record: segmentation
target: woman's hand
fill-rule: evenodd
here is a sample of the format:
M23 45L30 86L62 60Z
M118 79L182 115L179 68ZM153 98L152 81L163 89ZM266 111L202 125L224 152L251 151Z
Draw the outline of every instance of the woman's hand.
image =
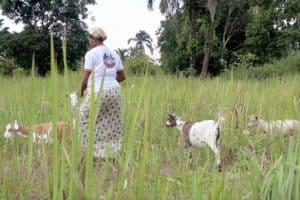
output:
M125 80L126 79L125 76L125 72L122 70L118 71L117 72L116 80L119 82L121 82Z

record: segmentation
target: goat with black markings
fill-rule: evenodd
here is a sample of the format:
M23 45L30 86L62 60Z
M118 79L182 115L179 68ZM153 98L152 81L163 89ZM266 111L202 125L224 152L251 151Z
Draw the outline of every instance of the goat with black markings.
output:
M225 120L223 116L219 115L219 119L217 121L211 120L206 120L198 122L186 122L181 119L178 115L174 114L168 114L169 116L166 123L166 127L176 127L179 129L180 133L183 138L185 142L185 147L193 147L191 146L202 147L208 145L215 154L217 162L218 171L221 171L222 167L220 155L220 143L221 129L222 125Z

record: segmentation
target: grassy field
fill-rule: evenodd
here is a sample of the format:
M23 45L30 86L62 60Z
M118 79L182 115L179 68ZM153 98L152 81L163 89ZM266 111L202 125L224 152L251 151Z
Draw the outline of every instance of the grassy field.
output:
M83 154L79 143L74 136L72 146L61 145L56 142L50 145L33 144L30 140L22 138L6 141L1 132L0 141L0 199L79 199L81 194L88 199L242 199L300 199L300 139L297 135L290 137L284 137L279 134L262 134L259 130L253 129L249 130L249 134L245 134L247 115L254 114L266 119L300 118L300 76L295 75L284 78L259 81L216 78L204 81L172 76L161 75L154 77L142 77L128 76L126 81L122 84L124 119L124 139L122 152L116 163L110 161L92 162L92 158L88 157L86 173L87 182L84 188L81 182L81 177L83 166L80 161ZM72 121L72 116L68 99L65 94L80 87L81 73L73 73L66 77L54 75L44 79L32 77L12 79L0 78L1 93L0 98L0 126L3 133L7 123L17 121L28 126L38 123L59 120ZM223 129L221 139L223 170L220 174L215 168L214 155L209 148L192 148L193 161L188 160L188 150L184 149L177 130L165 128L167 113L176 113L190 121L198 121L208 119L217 119L218 108L227 113L227 119Z

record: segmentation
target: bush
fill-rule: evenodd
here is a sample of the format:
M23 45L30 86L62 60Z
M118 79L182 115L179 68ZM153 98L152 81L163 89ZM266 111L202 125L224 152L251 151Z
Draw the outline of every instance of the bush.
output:
M257 60L257 56L255 54L249 53L244 55L240 55L236 53L233 53L234 58L235 56L235 61L234 63L230 65L230 68L236 69L243 68L243 69L253 67L255 63Z
M13 71L13 76L16 77L22 77L28 74L23 68L15 68Z
M153 62L147 55L143 54L138 54L138 55L125 61L125 64L126 72L133 74L139 75L140 74L145 74L148 69L148 75L155 75L159 74L161 70L160 69L158 66L153 63Z
M1 57L0 64L0 74L3 76L7 77L9 76L13 76L13 71L17 68L13 60L11 59Z
M263 65L254 67L254 66L251 67L246 65L237 67L232 67L231 70L228 70L223 73L223 76L230 76L231 74L235 77L240 78L245 78L262 79L274 77L280 77L293 74L300 73L300 52L298 51L299 52L294 52L290 53L287 57L280 60L274 60L273 62L267 63Z

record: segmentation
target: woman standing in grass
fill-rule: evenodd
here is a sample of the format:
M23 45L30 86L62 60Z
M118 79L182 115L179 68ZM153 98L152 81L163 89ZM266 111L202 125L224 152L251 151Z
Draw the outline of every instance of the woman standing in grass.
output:
M83 79L81 85L81 97L85 95L85 97L80 107L79 122L79 126L83 135L83 147L86 148L88 143L89 112L89 108L92 83L92 71L94 71L94 87L96 95L101 91L100 107L96 109L96 119L94 141L94 157L101 158L110 157L114 157L121 147L122 127L122 111L121 90L119 82L125 80L125 75L122 62L117 53L109 49L103 42L107 37L104 31L98 27L94 27L89 30L88 40L90 49L85 55Z

